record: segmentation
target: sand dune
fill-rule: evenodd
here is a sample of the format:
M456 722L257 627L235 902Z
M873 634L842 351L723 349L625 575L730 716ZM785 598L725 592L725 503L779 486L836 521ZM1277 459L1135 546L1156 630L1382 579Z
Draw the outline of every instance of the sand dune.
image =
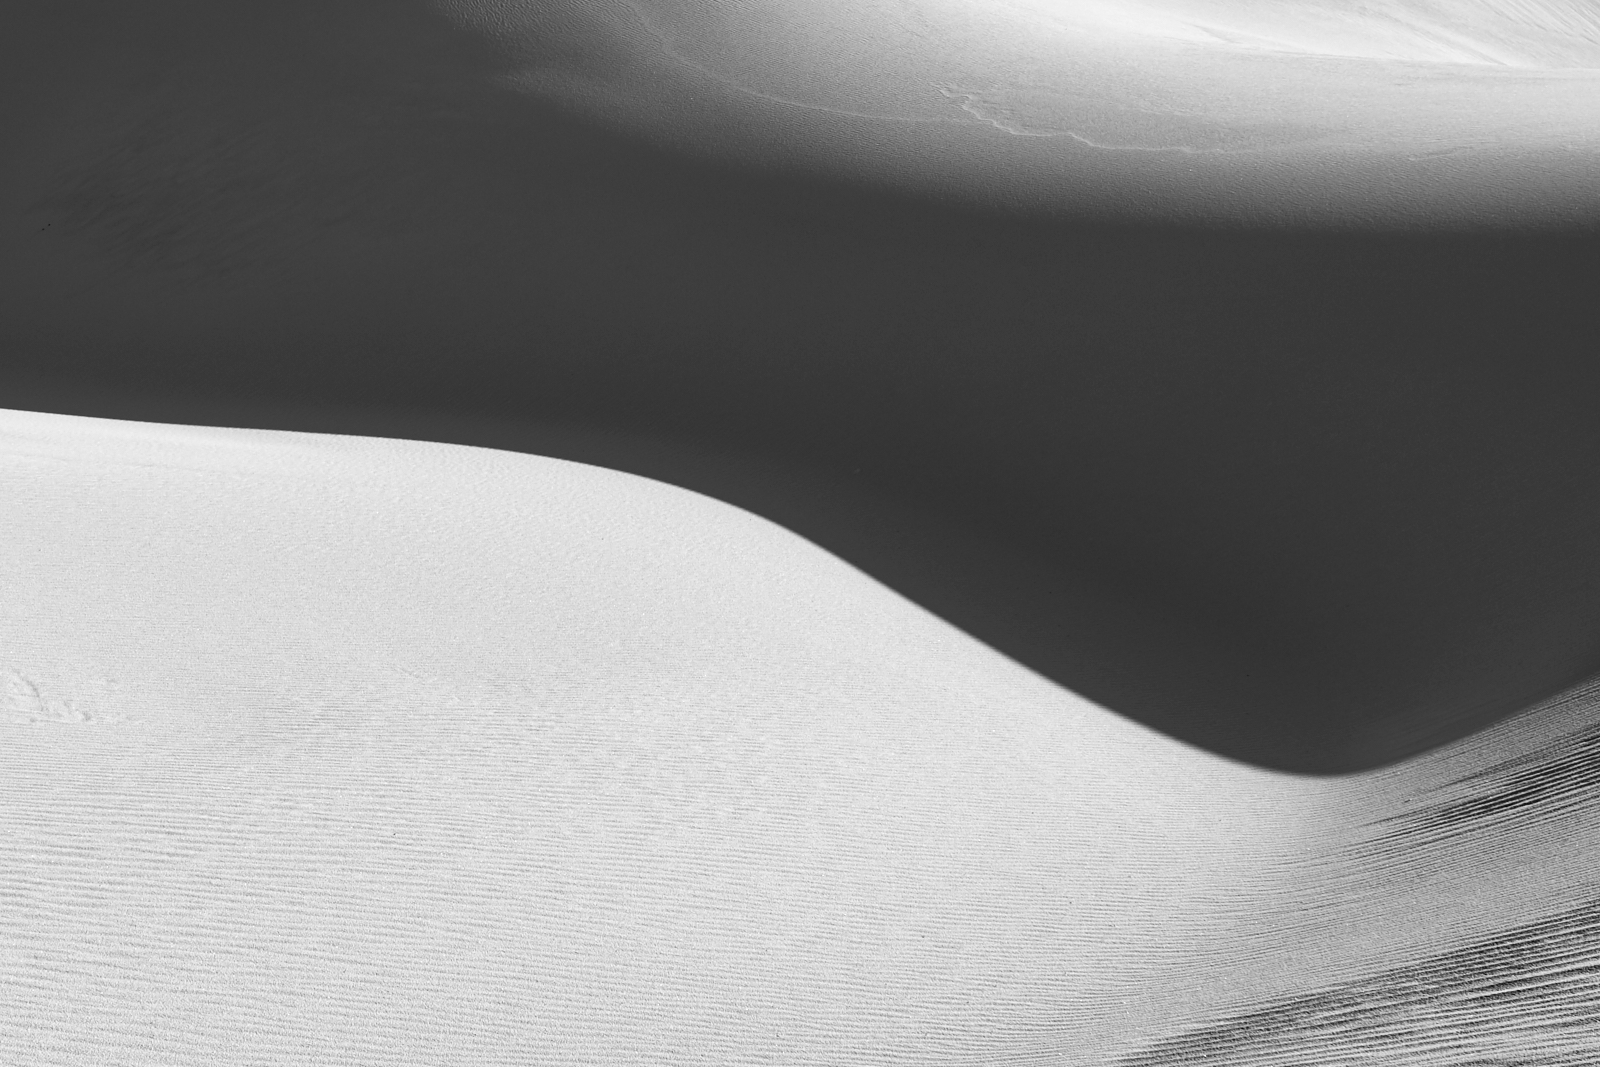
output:
M489 450L343 437L185 428L7 412L0 422L0 475L7 506L0 781L4 981L0 983L0 1063L24 1065L587 1063L1336 1063L1361 1054L1444 1066L1504 1055L1551 1065L1600 1049L1591 1013L1597 833L1594 696L1585 690L1465 742L1381 772L1331 780L1280 775L1221 759L1144 729L1042 681L782 528L699 495L594 467ZM1513 798L1465 812L1464 796Z
M901 190L1051 211L1261 224L1355 227L1502 224L1565 226L1591 219L1600 59L1600 24L1584 0L1398 0L1363 4L1234 0L866 0L749 0L716 4L663 0L598 5L576 19L562 8L500 0L452 0L440 7L458 23L503 42L512 64L504 83L638 135L720 155L882 183ZM1541 185L1537 197L1515 187L1531 178Z
M129 419L444 440L593 462L702 492L779 522L1033 670L1124 715L1224 755L1296 772L1368 769L1461 737L1595 673L1600 506L1585 486L1600 456L1592 285L1589 74L1280 55L1043 32L1039 12L989 5L434 6L426 3L65 0L6 11L1 29L0 391L12 407ZM1302 140L1296 123L1348 105L1344 133ZM1261 96L1231 91L1247 70Z
M0 12L0 632L0 1065L857 1063L1590 1065L1596 1058L1596 644L1600 583L1593 167L1600 86L1585 9L1558 2L1363 5L960 3L433 3L420 0L55 0Z

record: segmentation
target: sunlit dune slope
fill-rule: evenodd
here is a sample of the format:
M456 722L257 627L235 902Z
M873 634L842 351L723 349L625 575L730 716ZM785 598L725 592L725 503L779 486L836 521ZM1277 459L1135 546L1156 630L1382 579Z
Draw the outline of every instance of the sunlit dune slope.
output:
M1378 1060L1442 1067L1494 1061L1573 1064L1594 1053L1596 695L1583 689L1484 734L1381 772L1331 780L1278 775L1215 757L1144 729L1046 683L776 525L696 494L599 468L489 450L374 439L184 428L5 412L0 419L0 488L9 504L0 547L0 962L0 1062L38 1067L283 1067L443 1064L1294 1064Z

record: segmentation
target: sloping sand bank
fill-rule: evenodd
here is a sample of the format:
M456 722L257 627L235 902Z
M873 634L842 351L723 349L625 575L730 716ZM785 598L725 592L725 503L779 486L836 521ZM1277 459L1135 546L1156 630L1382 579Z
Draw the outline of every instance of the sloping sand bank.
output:
M14 412L0 413L0 588L0 1062L31 1067L220 1067L502 1064L1142 1064L1483 1063L1581 1064L1595 1053L1596 697L1582 691L1461 743L1373 774L1321 779L1274 774L1205 754L1068 695L773 523L690 492L594 467L484 449L360 438L139 424Z

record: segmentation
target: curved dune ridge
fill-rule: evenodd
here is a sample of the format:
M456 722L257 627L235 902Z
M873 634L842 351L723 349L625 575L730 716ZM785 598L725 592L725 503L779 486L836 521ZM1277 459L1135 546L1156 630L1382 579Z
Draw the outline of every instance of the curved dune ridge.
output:
M1590 1063L1598 1052L1597 691L1583 687L1478 735L1385 770L1335 779L1285 776L1217 758L1145 729L1044 682L781 527L706 497L600 468L492 450L364 438L155 425L13 412L0 413L0 491L8 502L0 625L0 1062L28 1067L663 1063L1172 1065Z

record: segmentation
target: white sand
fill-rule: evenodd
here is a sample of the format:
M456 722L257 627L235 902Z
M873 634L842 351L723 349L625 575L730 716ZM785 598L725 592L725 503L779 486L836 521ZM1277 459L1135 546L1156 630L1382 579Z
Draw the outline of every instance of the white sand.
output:
M1100 1064L1193 1025L1443 952L1596 897L1600 818L1590 802L1523 831L1491 827L1386 859L1361 842L1432 789L1594 720L1592 698L1560 704L1404 766L1342 780L1297 779L1232 764L1150 732L1040 680L780 527L704 497L628 475L544 458L428 443L173 427L3 411L0 415L0 674L0 1063L12 1067L558 1064ZM1364 1061L1292 1044L1249 1063L1466 1062L1376 1038ZM1526 1020L1484 1013L1469 1051L1517 1049ZM1578 1029L1548 1048L1578 1055L1596 1035ZM1445 1038L1460 1028L1456 1017L1420 1023Z

